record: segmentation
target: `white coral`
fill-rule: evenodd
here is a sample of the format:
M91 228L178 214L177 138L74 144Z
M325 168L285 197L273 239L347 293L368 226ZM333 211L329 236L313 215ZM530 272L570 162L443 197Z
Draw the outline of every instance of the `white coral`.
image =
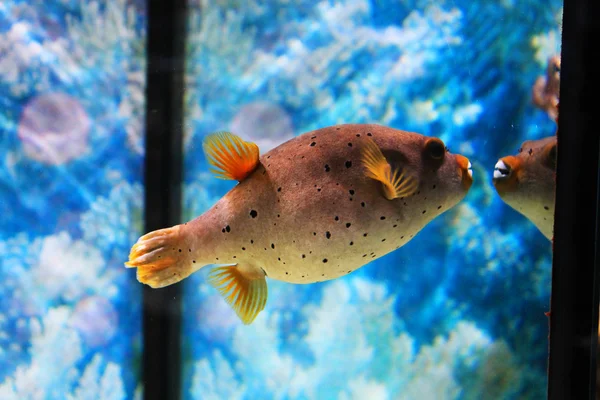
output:
M35 289L31 293L42 302L62 300L69 302L80 300L85 294L99 294L110 297L117 293L117 289L114 285L115 272L107 269L101 251L80 240L73 240L68 233L62 232L55 235L47 237L43 241L38 263L31 268L29 276Z
M8 400L19 399L40 400L50 398L83 399L99 399L116 400L125 398L120 367L112 363L103 363L101 355L95 355L81 376L76 364L81 361L84 355L80 338L76 330L71 329L68 323L72 311L66 306L50 309L40 322L35 318L29 321L32 336L30 352L31 362L26 366L22 365L18 367L13 375L0 384L0 398ZM78 388L71 394L72 387L78 383ZM104 368L103 372L99 371Z
M460 322L448 336L439 336L430 344L417 349L412 338L405 332L398 332L399 322L393 311L394 297L387 295L386 286L359 278L334 281L326 287L320 304L305 306L304 312L308 318L305 335L295 345L307 351L290 353L282 350L283 337L290 333L281 330L281 316L276 312L263 311L250 327L238 325L231 345L236 361L226 358L219 349L194 364L193 386L189 389L191 397L216 398L270 397L277 398L336 398L341 399L362 398L365 394L374 399L404 399L421 398L456 399L462 392L465 379L491 380L486 374L477 372L478 363L483 361L492 366L486 372L508 376L505 370L515 367L510 363L500 363L494 360L510 357L510 349L497 345L488 335L469 322ZM517 379L503 381L496 385L495 393L501 396L519 385ZM485 395L485 385L474 385L469 382L470 394ZM308 364L304 357L312 360Z
M81 215L81 226L86 242L93 244L111 257L123 257L127 255L111 248L120 243L128 247L136 241L143 228L143 187L140 183L129 184L116 176L114 186L107 197L98 197L90 206L89 210Z
M15 98L24 98L36 93L55 90L57 79L63 91L73 86L86 110L94 121L94 133L98 135L109 135L120 119L124 120L130 148L139 154L143 154L143 118L144 98L143 94L145 83L144 31L138 22L134 6L127 0L78 0L72 14L66 14L67 33L65 37L52 38L44 32L37 21L44 17L44 8L26 4L5 6L8 17L16 21L6 33L0 33L0 82L6 83ZM115 85L121 86L120 96L115 102L114 89Z

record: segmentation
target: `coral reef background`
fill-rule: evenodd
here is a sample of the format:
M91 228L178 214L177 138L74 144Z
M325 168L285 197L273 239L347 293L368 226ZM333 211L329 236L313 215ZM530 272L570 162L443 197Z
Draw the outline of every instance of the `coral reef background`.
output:
M3 0L0 4L0 178L0 384L0 399L112 399L139 398L141 391L139 382L141 350L141 286L122 266L131 245L142 232L143 190L142 180L145 61L145 2L132 3L127 0L28 0Z
M551 268L551 246L532 224L504 205L491 187L491 174L498 155L514 153L522 141L554 134L555 123L532 104L531 89L538 76L543 75L549 57L560 53L562 2L439 0L242 1L228 0L196 0L192 2L187 53L185 196L185 220L199 215L235 184L211 178L200 144L204 135L217 130L230 130L258 143L262 153L295 135L336 123L378 123L442 138L452 150L466 155L474 163L475 183L465 201L430 224L406 246L339 280L306 286L269 281L270 296L266 309L251 326L243 326L206 281L207 268L185 282L184 315L184 388L187 398L338 399L539 399L545 397L548 320Z
M270 282L270 301L252 326L243 326L205 279L206 269L184 282L183 392L187 398L336 399L536 399L544 397L551 259L550 245L533 225L502 203L491 188L491 171L499 155L513 153L522 141L552 135L555 124L531 104L531 86L544 71L549 56L560 53L561 1L467 0L191 0L186 60L184 220L198 216L234 185L210 177L200 144L205 134L227 128L259 143L262 153L297 134L335 123L371 122L438 136L454 151L467 155L475 166L475 184L463 203L438 218L403 248L340 280L305 286ZM130 247L142 232L146 2L137 0L3 0L0 7L0 231L0 399L140 399L141 286L123 265Z

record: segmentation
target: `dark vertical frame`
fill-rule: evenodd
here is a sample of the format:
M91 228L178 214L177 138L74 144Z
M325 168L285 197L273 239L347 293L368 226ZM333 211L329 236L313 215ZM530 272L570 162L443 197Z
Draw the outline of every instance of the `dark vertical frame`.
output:
M598 290L598 204L600 137L595 101L600 65L597 52L600 35L599 12L600 0L564 0L563 23L557 180L555 227L550 326L550 352L548 376L548 398L552 400L577 399L595 399L596 383L596 357L599 301Z
M183 124L184 59L187 17L187 0L148 0L147 74L145 136L145 232L175 225L180 222L183 150L182 146ZM161 289L151 289L145 285L143 293L143 387L145 400L165 399L176 400L180 398L180 373L181 367L180 356L181 284Z

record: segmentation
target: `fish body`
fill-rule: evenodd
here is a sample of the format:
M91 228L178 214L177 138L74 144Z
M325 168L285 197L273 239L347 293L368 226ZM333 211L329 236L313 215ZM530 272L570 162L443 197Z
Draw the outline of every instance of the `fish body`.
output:
M545 77L539 77L535 82L532 89L532 99L535 106L547 112L548 116L553 120L557 120L559 110L558 110L560 90L561 57L559 55L555 55L548 58Z
M232 146L243 150L232 153L223 143L226 139L211 142L205 150L221 168L212 171L225 177L238 179L239 183L206 212L190 222L147 234L134 246L127 266L138 268L138 280L153 287L161 287L180 281L206 264L228 264L210 275L209 281L219 289L245 323L250 323L266 302L266 288L265 277L294 284L306 284L334 279L345 275L407 243L430 221L462 200L472 184L471 164L465 157L451 154L439 139L378 125L362 124L346 124L319 129L296 137L258 157L257 149L235 137ZM245 313L243 300L236 301L244 291L254 291L259 294L251 312Z
M557 139L557 135L537 140L525 141L519 149L518 154L504 157L497 161L493 175L493 183L499 195L505 203L530 220L546 238L552 239L553 234L555 203Z

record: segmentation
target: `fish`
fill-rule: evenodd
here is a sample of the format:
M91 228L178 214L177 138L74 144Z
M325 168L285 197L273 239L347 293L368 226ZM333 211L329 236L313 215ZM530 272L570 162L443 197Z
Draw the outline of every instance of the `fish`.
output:
M342 124L319 129L299 135L261 155L258 146L230 132L216 132L205 137L203 147L211 172L218 178L239 181L236 185L208 210L191 221L145 234L132 246L126 268L137 268L137 280L153 288L161 288L181 281L205 266L211 265L207 280L218 291L244 324L250 324L265 307L268 294L266 278L293 284L308 284L327 281L345 276L367 264L405 245L432 220L458 203L465 197L473 182L472 165L465 156L450 153L443 140L376 124Z
M560 92L560 83L561 61L560 55L553 55L547 60L546 76L540 76L535 82L532 88L532 101L535 106L545 111L552 120L557 120L559 111L558 107Z
M495 165L493 173L493 184L500 198L508 205L532 222L547 239L552 240L553 236L555 201L557 152L557 135L535 140L531 140L523 142L516 155L511 155L500 158Z

